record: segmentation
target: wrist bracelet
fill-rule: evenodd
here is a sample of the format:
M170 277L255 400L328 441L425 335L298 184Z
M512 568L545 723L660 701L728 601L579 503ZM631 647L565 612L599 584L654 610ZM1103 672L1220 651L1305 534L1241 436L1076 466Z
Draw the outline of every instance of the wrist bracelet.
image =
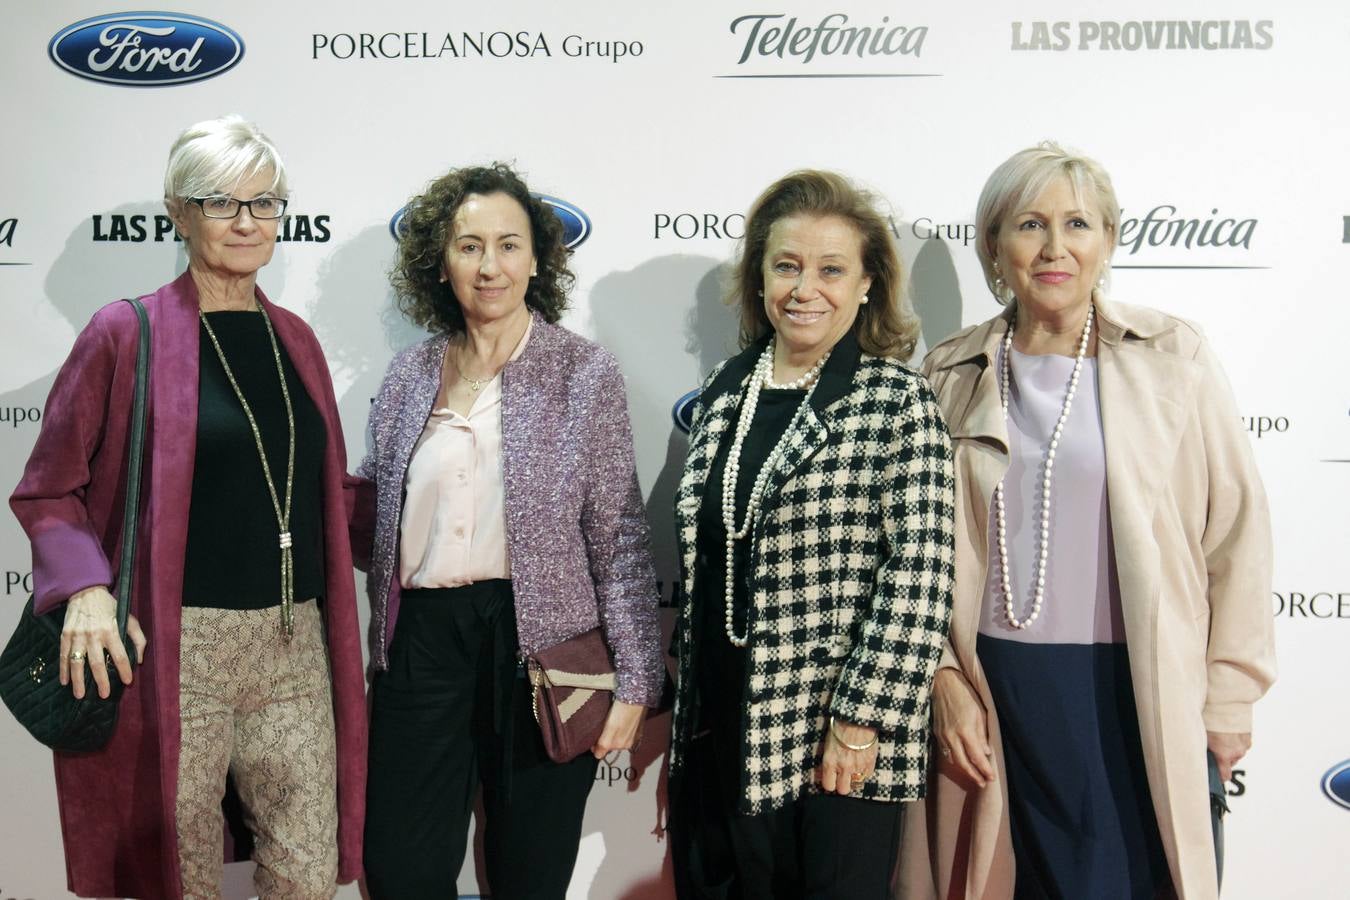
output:
M844 747L855 752L861 752L870 749L876 744L878 737L875 733L867 743L859 745L850 743L844 740L839 734L836 728L836 722L835 718L832 714L829 721L829 731L836 741Z

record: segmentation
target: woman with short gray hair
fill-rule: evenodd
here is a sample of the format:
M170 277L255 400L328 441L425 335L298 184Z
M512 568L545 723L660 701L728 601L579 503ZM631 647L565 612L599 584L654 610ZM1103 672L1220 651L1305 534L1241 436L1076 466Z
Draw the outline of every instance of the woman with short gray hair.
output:
M82 331L52 387L37 443L10 504L32 541L35 612L65 607L60 678L79 697L93 689L106 698L114 676L126 685L111 743L95 753L56 754L57 783L71 890L80 895L164 898L219 896L225 845L223 805L238 810L251 837L260 897L327 898L361 872L366 736L362 659L344 501L345 452L329 371L314 335L300 318L272 304L256 284L257 271L271 259L287 198L287 175L278 151L254 124L233 116L198 123L183 132L170 150L164 202L187 248L188 271L141 300L152 335L144 482L128 633L142 665L134 673L118 635L110 562L117 557L138 333L138 318L127 303L105 305Z
M956 591L950 635L934 682L933 721L937 749L924 807L907 820L899 897L1216 899L1218 816L1226 807L1222 784L1250 745L1252 706L1274 679L1273 633L1268 604L1272 557L1267 501L1229 387L1213 352L1196 325L1164 313L1108 300L1109 264L1118 233L1119 209L1109 176L1097 162L1048 142L1014 154L989 177L977 206L978 252L990 290L1007 309L933 347L923 364L953 433L957 483Z

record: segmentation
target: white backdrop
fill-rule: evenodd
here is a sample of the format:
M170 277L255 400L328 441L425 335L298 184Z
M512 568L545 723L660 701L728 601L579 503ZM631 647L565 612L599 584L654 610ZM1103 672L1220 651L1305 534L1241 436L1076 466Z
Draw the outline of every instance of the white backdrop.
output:
M5 125L0 147L0 485L7 494L31 449L46 392L77 331L101 304L167 283L185 264L180 248L155 223L168 144L187 123L233 111L258 121L284 151L294 190L289 236L259 280L272 298L309 319L329 356L352 461L363 453L365 412L391 353L420 336L390 310L391 216L432 177L461 164L514 159L535 189L577 205L594 225L573 259L579 282L566 324L613 349L623 366L666 600L674 568L670 503L684 448L670 406L734 347L733 319L717 298L747 203L774 178L798 166L834 167L887 196L928 344L995 313L969 241L974 199L989 170L1015 150L1050 136L1097 156L1113 174L1125 216L1113 295L1200 320L1227 366L1271 497L1278 546L1274 597L1282 675L1257 712L1255 741L1231 804L1226 898L1345 898L1350 808L1322 778L1349 759L1350 597L1345 510L1350 482L1350 381L1342 346L1350 327L1345 277L1350 246L1350 116L1344 98L1350 7L1332 0L993 2L942 5L866 0L646 3L232 3L180 0L166 9L207 19L239 38L243 54L213 31L194 52L186 31L94 51L63 41L54 62L47 45L82 19L124 10L100 3L49 0L0 8ZM667 721L659 720L640 759L615 758L592 796L572 896L662 898L672 895L658 794ZM0 898L67 897L50 761L5 715L0 719ZM0 517L0 632L7 636L28 592L28 544L11 516ZM148 76L200 79L150 88L114 80ZM869 28L844 52L847 28ZM459 889L478 890L471 864ZM247 867L236 867L232 877L247 891ZM154 46L182 50L160 60Z

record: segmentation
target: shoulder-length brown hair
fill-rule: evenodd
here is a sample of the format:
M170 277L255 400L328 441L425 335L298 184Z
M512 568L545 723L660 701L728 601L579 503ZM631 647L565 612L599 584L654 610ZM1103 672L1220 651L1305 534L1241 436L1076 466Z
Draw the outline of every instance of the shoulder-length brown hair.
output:
M788 174L771 185L755 200L748 214L741 254L732 272L727 302L740 308L740 340L743 347L752 343L772 328L763 305L763 265L769 232L775 221L795 215L834 216L849 222L861 235L863 271L872 279L868 303L861 305L852 329L863 352L908 362L915 349L920 326L917 317L909 311L904 298L904 272L885 219L876 209L876 198L839 173L817 170L800 170Z
M533 254L537 264L537 274L530 279L525 298L526 306L537 311L548 323L556 323L568 304L568 294L576 278L567 266L570 251L564 246L562 224L547 205L531 194L521 177L507 165L496 161L490 165L455 169L431 182L423 193L414 197L405 208L397 258L389 277L397 295L399 309L414 323L434 332L456 334L466 329L462 309L449 283L441 281L443 260L456 213L469 195L507 194L521 205L529 217Z

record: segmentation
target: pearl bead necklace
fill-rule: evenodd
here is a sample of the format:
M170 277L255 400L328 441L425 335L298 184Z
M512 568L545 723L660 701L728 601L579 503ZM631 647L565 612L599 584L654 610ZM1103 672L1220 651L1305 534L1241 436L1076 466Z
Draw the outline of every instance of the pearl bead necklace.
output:
M743 636L736 635L734 626L735 542L748 537L758 514L768 474L773 471L783 454L786 441L807 406L815 381L829 356L828 352L799 379L780 386L772 383L774 343L772 339L757 362L749 383L726 462L722 487L722 518L726 533L725 628L728 639L734 647L743 648L749 644L749 631ZM739 529L735 524L735 497L740 471L740 458L744 439L754 419L761 388L799 389L807 385L811 386L793 418L757 473L751 489L743 523Z
M1034 588L1030 612L1024 620L1015 615L1006 540L1006 518L1003 480L995 487L996 535L1000 568L1000 584L1004 598L1004 611L1009 624L1020 631L1028 628L1038 618L1043 606L1046 580L1045 575L1048 561L1052 478L1056 451L1071 409L1087 349L1094 319L1094 308L1090 305L1060 415L1054 429L1047 449L1042 483L1038 550L1033 561L1032 581ZM1002 344L1003 359L1000 371L1000 392L1004 419L1008 421L1010 389L1010 365L1014 328L1011 322Z
M817 378L829 356L828 352L797 379L780 384L772 382L772 359L763 377L763 386L768 389L785 390L792 390L803 389Z

